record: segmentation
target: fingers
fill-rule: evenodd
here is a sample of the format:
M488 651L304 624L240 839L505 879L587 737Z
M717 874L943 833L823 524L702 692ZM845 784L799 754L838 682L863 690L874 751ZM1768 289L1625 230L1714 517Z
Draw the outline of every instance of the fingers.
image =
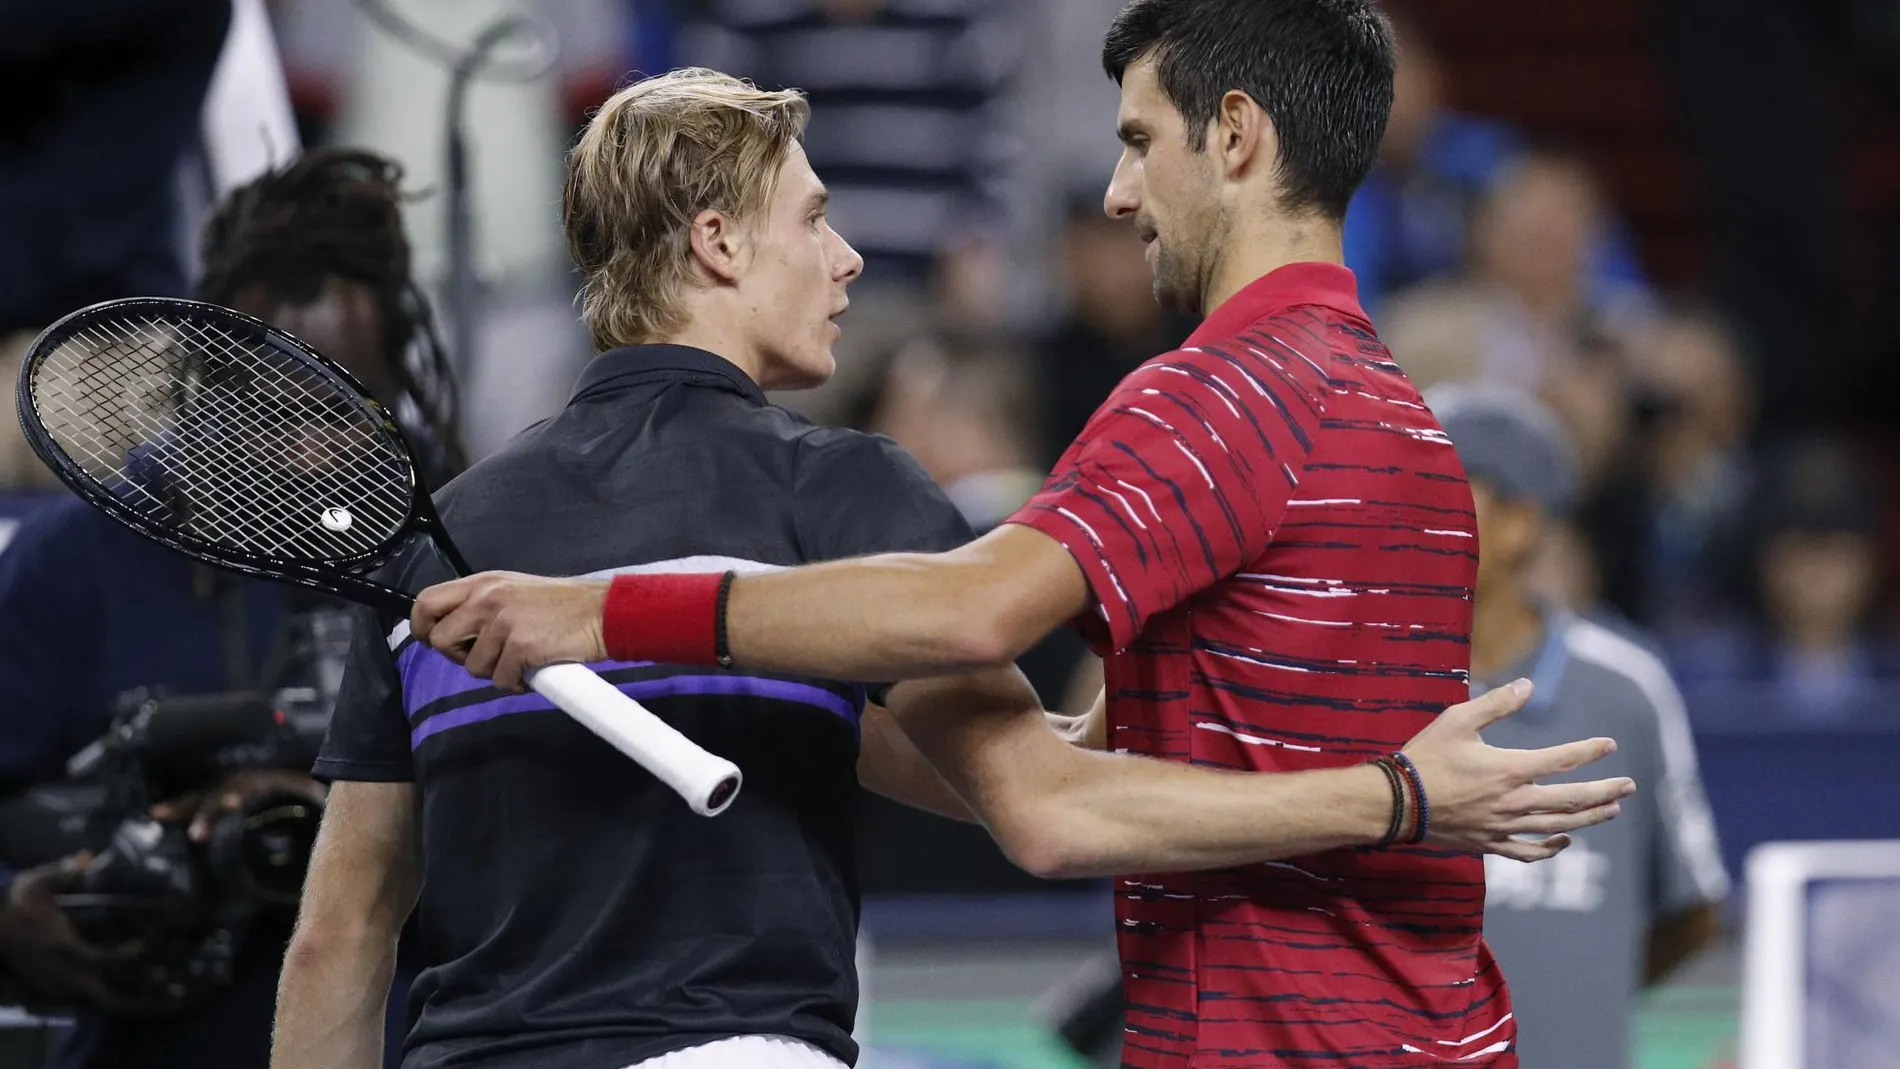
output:
M428 588L417 596L410 618L411 632L415 638L453 657L456 649L466 647L495 611L494 594L512 580L519 578L515 573L486 572L473 576L450 581Z
M412 635L420 642L431 645L431 637L437 624L463 605L473 591L479 576L442 583L424 590L415 600L410 620Z
M519 693L525 690L524 681L526 673L532 666L526 663L522 656L519 643L505 644L492 677L496 687L510 692Z
M160 822L171 823L185 819L197 809L202 797L202 792L193 791L154 805L151 810L152 817Z
M1445 713L1458 716L1469 721L1469 726L1475 730L1479 730L1521 709L1531 695L1534 685L1527 679L1520 679L1494 689L1475 699L1449 708Z
M1526 835L1530 834L1547 835L1571 831L1604 823L1617 817L1620 813L1620 802L1612 802L1575 812L1529 814L1514 821L1508 830L1513 835Z
M225 814L238 811L243 807L244 799L240 791L226 790L209 795L198 808L189 825L187 833L189 839L200 843L209 841L217 821Z
M1528 773L1531 780L1577 769L1616 752L1616 742L1609 738L1592 738L1529 752Z
M1568 835L1558 834L1539 840L1524 840L1512 838L1501 839L1490 844L1488 852L1523 862L1535 862L1549 859L1571 845L1572 841Z
M466 665L478 640L490 624L489 613L474 599L464 602L442 618L436 621L427 637L418 636L418 641L424 642L454 661Z
M488 623L470 637L472 643L461 660L467 672L477 678L491 678L502 655L507 641L507 629L499 620Z
M1533 785L1511 794L1511 800L1517 802L1523 812L1574 813L1612 803L1633 794L1636 789L1635 780L1624 777L1581 783L1570 783L1551 785Z

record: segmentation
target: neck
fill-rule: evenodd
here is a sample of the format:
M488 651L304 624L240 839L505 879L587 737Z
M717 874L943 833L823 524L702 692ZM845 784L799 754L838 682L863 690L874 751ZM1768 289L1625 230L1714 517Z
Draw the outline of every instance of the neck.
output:
M1203 303L1202 314L1210 314L1246 286L1277 269L1293 263L1320 262L1344 264L1342 225L1317 216L1289 217L1275 213L1249 226L1235 225L1228 235L1224 248L1215 265Z
M1543 638L1543 623L1537 608L1513 582L1509 590L1490 597L1479 596L1474 607L1471 652L1471 671L1476 678L1494 678L1527 656Z
M689 308L685 325L663 336L652 339L652 343L688 346L714 353L735 365L755 383L763 387L762 375L763 357L743 334L730 325L741 319L737 316L699 314Z

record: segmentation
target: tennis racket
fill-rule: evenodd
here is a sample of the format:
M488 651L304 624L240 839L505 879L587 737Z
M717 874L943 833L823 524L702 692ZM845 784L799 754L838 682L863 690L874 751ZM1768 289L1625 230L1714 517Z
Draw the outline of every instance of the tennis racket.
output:
M398 423L348 373L295 338L251 317L217 305L175 299L135 298L95 304L63 318L38 336L24 359L16 404L31 449L82 499L140 535L220 569L315 589L407 617L414 596L368 576L418 537L426 537L458 576L472 573L441 523ZM706 751L581 664L540 667L526 678L532 688L678 792L695 812L711 817L729 806L741 788L740 770Z

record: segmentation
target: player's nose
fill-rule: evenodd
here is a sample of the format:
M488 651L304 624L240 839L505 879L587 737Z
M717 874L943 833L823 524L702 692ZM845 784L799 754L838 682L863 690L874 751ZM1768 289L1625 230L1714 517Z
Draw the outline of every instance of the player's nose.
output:
M1124 220L1133 217L1139 210L1141 203L1137 185L1125 161L1118 165L1105 192L1103 206L1105 214L1111 219Z

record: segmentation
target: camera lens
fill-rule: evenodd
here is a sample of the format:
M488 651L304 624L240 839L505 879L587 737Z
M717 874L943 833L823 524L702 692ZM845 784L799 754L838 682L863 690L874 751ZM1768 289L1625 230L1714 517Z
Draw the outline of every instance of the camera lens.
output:
M241 812L226 816L214 830L210 847L210 865L217 881L246 899L282 905L294 905L298 900L321 818L323 807L307 798L290 794L265 797Z

